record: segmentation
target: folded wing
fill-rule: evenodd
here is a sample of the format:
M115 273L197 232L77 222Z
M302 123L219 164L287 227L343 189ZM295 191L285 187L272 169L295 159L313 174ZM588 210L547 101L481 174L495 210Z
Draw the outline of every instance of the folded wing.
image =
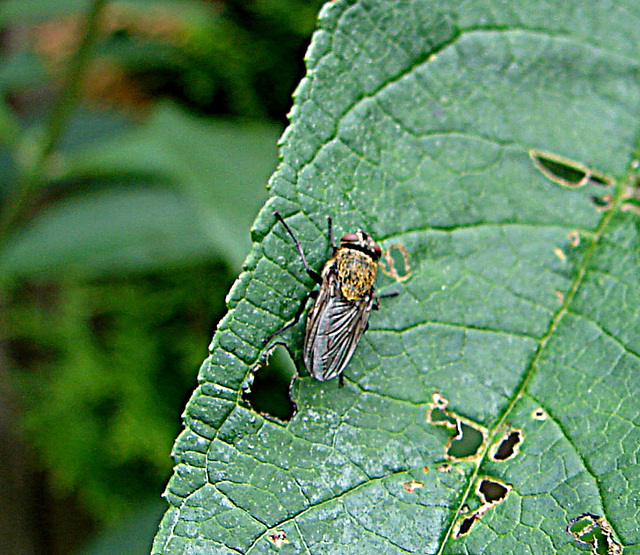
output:
M359 340L366 329L373 301L373 290L359 300L351 301L344 298L340 292L339 284L335 276L329 275L327 284L320 288L316 301L308 314L303 355L305 366L312 376L321 381L331 380L342 372L354 353Z

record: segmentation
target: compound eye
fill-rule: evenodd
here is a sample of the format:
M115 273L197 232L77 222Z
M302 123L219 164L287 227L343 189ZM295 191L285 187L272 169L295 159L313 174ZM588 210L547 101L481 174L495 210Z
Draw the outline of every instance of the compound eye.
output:
M359 241L359 236L355 233L350 233L345 235L341 238L341 242L355 243Z
M376 243L373 243L373 250L378 257L380 257L382 253L380 246Z

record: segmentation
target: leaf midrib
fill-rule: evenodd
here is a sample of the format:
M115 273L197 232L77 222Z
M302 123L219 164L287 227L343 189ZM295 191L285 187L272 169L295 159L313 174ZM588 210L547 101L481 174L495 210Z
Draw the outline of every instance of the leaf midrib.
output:
M469 478L467 487L463 494L447 529L436 555L442 555L443 551L447 545L464 507L476 481L482 464L486 459L491 446L496 442L498 434L503 432L505 424L518 401L522 398L533 375L543 352L565 314L570 313L569 306L583 281L590 261L604 233L614 214L620 210L624 198L625 186L628 176L618 182L611 208L605 212L579 265L577 274L559 309L552 318L547 332L538 342L538 348L517 389L502 415L488 431L489 442L487 441L481 454L477 460L476 466ZM581 457L586 470L591 474L598 489L602 505L606 514L605 499L600 488L599 480ZM616 532L614 523L608 522Z

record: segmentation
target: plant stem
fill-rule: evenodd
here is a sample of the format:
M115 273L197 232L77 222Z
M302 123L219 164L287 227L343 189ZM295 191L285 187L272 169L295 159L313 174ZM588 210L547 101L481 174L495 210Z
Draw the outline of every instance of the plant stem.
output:
M44 174L46 163L59 141L76 104L90 56L98 34L98 25L101 13L108 0L94 0L87 15L84 33L76 51L69 64L61 93L53 107L41 141L34 149L35 153L20 171L17 178L17 185L14 191L10 194L0 215L0 247L8 239L15 224L33 207L46 180Z

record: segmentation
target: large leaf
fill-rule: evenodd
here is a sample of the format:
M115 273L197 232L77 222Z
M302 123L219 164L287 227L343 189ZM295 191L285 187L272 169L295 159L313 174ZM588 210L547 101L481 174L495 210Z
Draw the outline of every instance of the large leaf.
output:
M640 294L636 286L640 262L638 217L625 200L634 177L640 109L639 15L633 2L473 2L337 2L327 4L307 55L308 73L297 90L290 126L282 141L282 163L271 181L272 197L254 224L254 246L243 273L229 295L230 312L220 325L200 374L200 383L185 411L185 429L174 446L176 469L165 494L170 505L156 538L154 553L388 553L579 553L600 540L603 549L640 553L638 517L640 414L639 408ZM378 281L381 291L401 290L399 297L384 299L345 374L345 387L300 376L291 390L298 410L288 423L255 413L241 395L265 352L264 339L292 316L310 285L291 240L271 212L279 209L297 233L314 269L327 258L326 215L333 216L338 235L363 226L387 248L400 242L409 253L411 278L395 285L386 275ZM447 449L448 423L487 438L463 457ZM301 325L282 336L299 353Z

